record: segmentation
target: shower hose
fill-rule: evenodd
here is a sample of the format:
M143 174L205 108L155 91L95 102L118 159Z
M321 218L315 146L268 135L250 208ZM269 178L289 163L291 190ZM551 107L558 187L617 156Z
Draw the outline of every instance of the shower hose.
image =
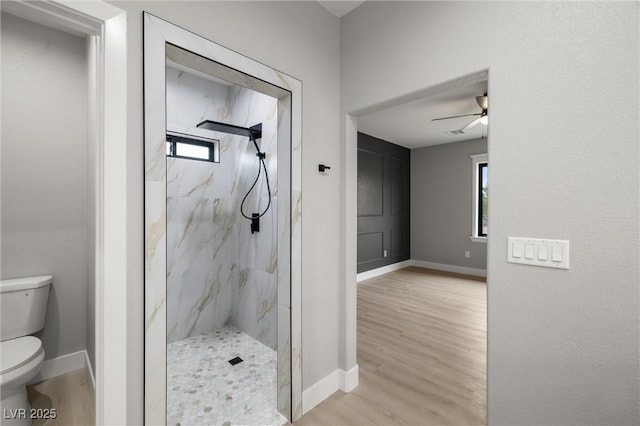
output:
M260 218L265 215L270 207L271 203L271 192L268 174L265 162L266 153L261 152L254 137L250 131L249 136L250 140L252 141L256 149L257 153L256 155L258 159L258 172L256 177L253 183L248 191L245 195L241 203L240 210L243 217L249 220L253 221ZM257 216L248 216L244 211L244 205L249 195L256 186L261 174L262 169L264 169L265 179L267 187L268 195L268 203L266 207L262 212L257 214Z

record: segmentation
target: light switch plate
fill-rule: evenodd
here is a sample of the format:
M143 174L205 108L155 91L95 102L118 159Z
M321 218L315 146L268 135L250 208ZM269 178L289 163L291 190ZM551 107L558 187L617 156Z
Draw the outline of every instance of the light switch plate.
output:
M569 269L570 242L566 240L538 239L532 238L508 237L508 245L507 262L559 269Z

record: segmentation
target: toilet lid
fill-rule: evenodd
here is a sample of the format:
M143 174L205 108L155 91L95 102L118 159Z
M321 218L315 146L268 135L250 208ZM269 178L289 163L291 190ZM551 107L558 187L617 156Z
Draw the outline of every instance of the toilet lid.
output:
M0 342L0 374L5 374L20 367L35 358L42 350L42 345L40 340L33 336L25 336Z

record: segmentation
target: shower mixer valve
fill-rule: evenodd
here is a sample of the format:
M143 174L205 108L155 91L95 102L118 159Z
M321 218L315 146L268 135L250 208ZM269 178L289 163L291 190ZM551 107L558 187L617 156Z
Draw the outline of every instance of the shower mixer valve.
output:
M260 214L258 213L252 213L251 226L251 233L253 234L256 232L260 232Z

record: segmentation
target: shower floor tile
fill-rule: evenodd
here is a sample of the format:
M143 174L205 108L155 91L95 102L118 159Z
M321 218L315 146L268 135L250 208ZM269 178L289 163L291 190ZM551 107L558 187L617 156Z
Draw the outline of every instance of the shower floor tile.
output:
M167 350L167 424L184 426L201 425L280 425L288 422L277 410L277 363L276 352L234 327L225 327L209 335L200 335L169 344ZM238 356L244 361L232 366L228 361Z

